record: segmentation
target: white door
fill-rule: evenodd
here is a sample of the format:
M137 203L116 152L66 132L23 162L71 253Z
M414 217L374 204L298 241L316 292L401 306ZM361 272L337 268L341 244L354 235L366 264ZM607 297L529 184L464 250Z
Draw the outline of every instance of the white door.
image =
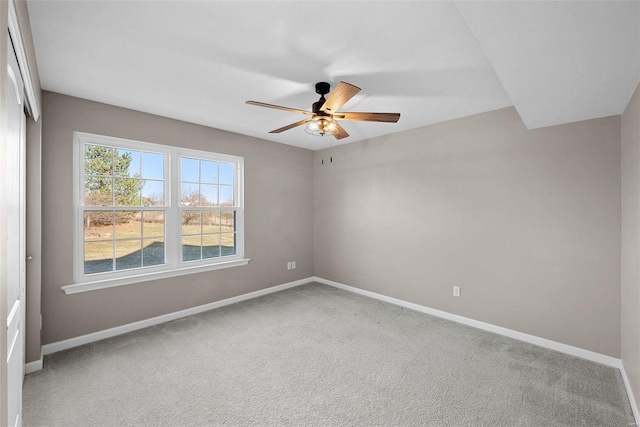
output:
M6 144L4 148L6 170L0 173L0 178L6 181L6 198L2 202L7 214L7 258L6 262L7 278L7 341L8 426L21 426L22 400L22 385L24 376L25 356L24 352L25 344L25 217L25 127L26 119L24 113L23 83L13 47L9 39L7 53L8 58L7 79L7 122L8 128Z

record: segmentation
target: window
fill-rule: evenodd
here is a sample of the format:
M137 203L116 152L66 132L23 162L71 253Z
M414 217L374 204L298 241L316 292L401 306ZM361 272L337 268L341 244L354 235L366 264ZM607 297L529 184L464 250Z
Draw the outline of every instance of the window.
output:
M181 194L182 262L232 255L236 254L236 210L234 202L234 164L187 157L181 157Z
M164 275L168 272L190 272L245 264L249 261L243 259L242 158L206 152L81 133L74 133L74 148L77 161L75 166L76 210L75 283L115 280L120 285L137 276Z
M84 186L82 212L83 244L83 271L84 275L161 265L165 264L165 220L167 207L165 193L165 174L167 153L135 150L95 144L87 142L83 146Z

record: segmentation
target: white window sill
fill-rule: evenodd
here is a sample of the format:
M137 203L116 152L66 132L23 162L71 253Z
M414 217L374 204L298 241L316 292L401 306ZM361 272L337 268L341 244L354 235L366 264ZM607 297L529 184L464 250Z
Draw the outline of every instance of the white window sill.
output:
M83 283L77 283L60 287L67 295L72 294L97 290L126 285L142 282L186 275L221 269L247 265L251 259L246 257L245 259L234 260L210 265L189 267L165 271L143 274L127 277L87 282Z

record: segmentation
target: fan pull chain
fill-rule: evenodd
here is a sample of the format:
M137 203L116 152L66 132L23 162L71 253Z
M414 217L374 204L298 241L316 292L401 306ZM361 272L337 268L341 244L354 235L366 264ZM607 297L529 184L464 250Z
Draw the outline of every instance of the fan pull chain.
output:
M329 151L330 157L330 163L334 162L333 161L332 154L333 145L331 144L330 144L330 153ZM321 160L321 164L324 164L324 156Z

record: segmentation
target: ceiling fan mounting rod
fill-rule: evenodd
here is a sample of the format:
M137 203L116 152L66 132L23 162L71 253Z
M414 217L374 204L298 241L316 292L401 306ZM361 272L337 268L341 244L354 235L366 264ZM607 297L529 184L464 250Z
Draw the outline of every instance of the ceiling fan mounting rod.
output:
M312 111L315 115L322 116L326 116L329 115L320 110L326 101L324 95L330 92L330 84L326 82L318 82L315 86L316 93L320 94L320 100L312 104Z

